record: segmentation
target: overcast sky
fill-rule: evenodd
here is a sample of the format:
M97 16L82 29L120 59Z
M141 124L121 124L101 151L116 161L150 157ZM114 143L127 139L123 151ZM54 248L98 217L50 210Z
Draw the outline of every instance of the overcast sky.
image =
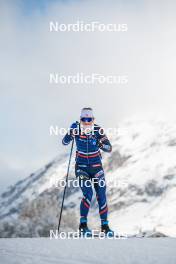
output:
M1 132L0 143L1 147L0 160L0 192L4 190L7 186L28 175L39 168L52 159L61 151L66 151L57 137L49 136L49 126L54 125L66 127L79 118L81 108L85 106L93 106L95 115L99 124L106 127L111 126L117 126L120 121L136 116L144 118L161 116L174 119L176 114L175 104L176 100L176 76L175 72L176 66L176 19L175 15L176 5L173 0L165 1L150 0L96 1L70 1L44 0L36 1L0 0L0 121ZM118 85L51 85L48 81L50 72L57 72L69 75L81 72L86 74L95 73L122 75L128 75L128 85ZM49 32L49 21L56 21L63 23L75 23L78 19L85 22L98 21L105 23L128 24L128 32L71 32Z

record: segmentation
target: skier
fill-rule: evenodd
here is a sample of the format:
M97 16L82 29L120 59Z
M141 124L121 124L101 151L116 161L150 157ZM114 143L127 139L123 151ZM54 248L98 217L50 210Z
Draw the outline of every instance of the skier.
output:
M108 211L106 195L106 187L103 167L102 166L100 149L106 152L112 152L112 147L109 141L102 128L94 123L94 119L93 112L92 108L83 108L81 112L80 122L77 121L71 125L68 133L64 137L62 141L63 145L68 145L75 137L77 151L76 152L76 158L75 171L76 177L79 177L79 185L82 191L83 195L80 206L80 223L79 228L80 234L91 236L92 234L91 230L87 227L87 218L90 206L93 193L92 186L94 186L99 207L99 213L101 221L101 231L105 233L105 235L114 236L114 232L109 228L108 221Z

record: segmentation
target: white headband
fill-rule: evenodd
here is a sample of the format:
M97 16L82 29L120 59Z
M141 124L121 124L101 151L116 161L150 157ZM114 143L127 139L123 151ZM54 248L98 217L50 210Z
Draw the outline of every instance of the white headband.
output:
M93 118L94 116L93 115L93 111L90 109L82 109L81 114L80 118L81 117L82 118L86 117L90 117Z

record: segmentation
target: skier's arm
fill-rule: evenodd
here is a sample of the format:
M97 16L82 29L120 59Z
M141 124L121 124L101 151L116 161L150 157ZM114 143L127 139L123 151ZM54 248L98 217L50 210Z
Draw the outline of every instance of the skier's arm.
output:
M62 140L62 144L65 145L67 145L73 140L74 136L74 132L76 128L77 130L78 126L77 122L76 122L74 123L73 123L69 129L69 132L67 133L66 134Z
M99 148L105 152L111 152L112 150L112 146L109 140L105 134L102 128L100 128L99 133L99 139L98 144Z

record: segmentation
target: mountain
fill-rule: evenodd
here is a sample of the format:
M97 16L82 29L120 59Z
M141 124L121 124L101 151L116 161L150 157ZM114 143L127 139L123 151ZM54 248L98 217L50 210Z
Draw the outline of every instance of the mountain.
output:
M176 236L176 124L162 121L142 121L132 120L123 122L118 126L118 134L111 138L113 149L112 153L103 153L103 160L106 177L110 225L114 230L124 233L154 232L163 234L169 236ZM56 158L45 166L25 179L18 182L14 185L9 187L1 196L0 209L0 236L3 237L49 236L49 229L57 229L58 219L63 192L62 185L66 175L68 160L68 156L63 155ZM74 160L73 158L69 177L71 185L67 190L63 213L62 224L62 230L69 231L76 230L79 222L79 205L82 194L78 187L71 186L75 183L74 168ZM89 223L90 227L99 228L99 220L97 203L94 197L90 212Z

